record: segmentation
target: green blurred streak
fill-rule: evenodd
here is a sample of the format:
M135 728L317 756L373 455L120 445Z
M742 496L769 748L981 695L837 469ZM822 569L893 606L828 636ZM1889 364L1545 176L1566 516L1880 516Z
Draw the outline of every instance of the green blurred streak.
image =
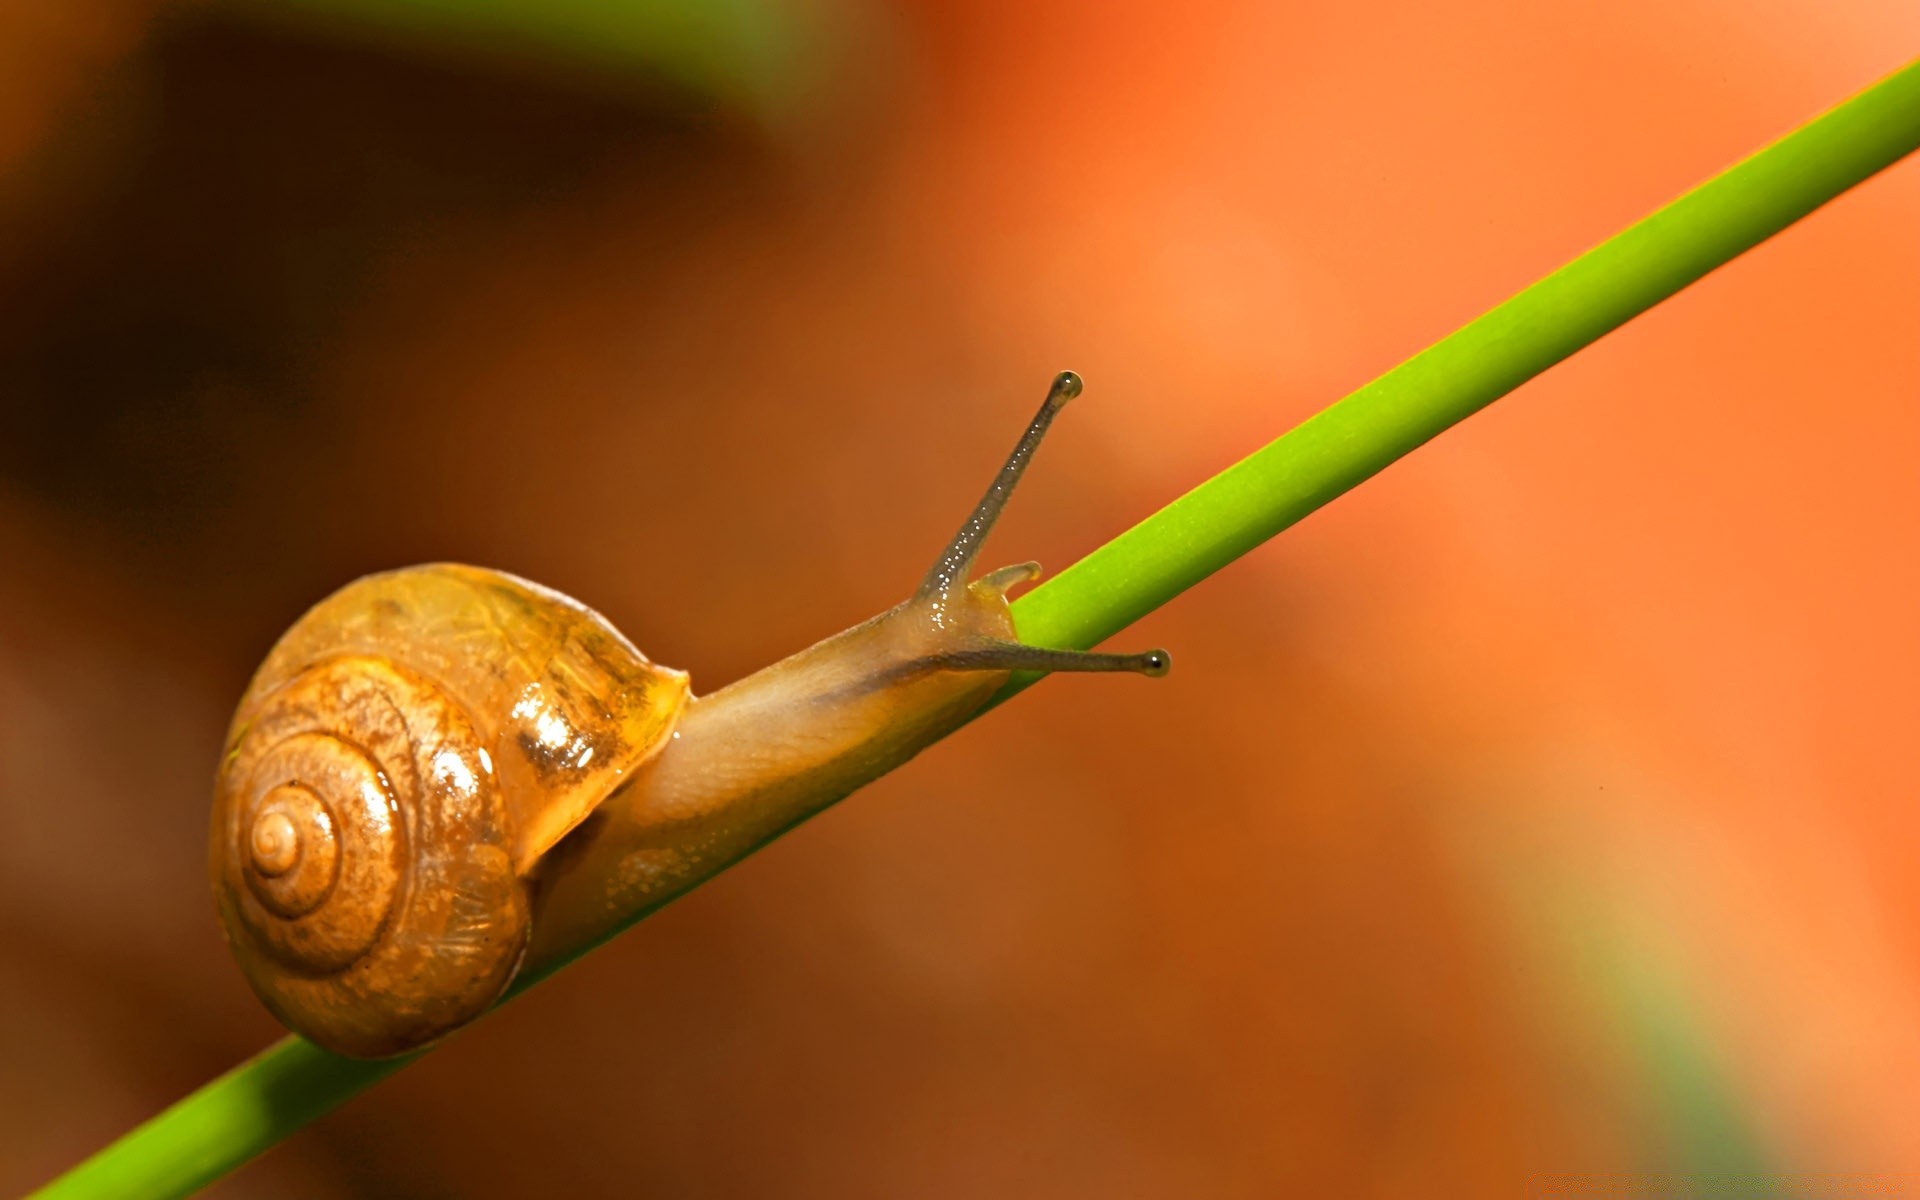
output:
M1647 941L1633 937L1633 930L1608 927L1604 905L1618 905L1618 895L1595 899L1586 929L1569 935L1588 943L1588 950L1601 960L1611 985L1603 1000L1609 1002L1626 1036L1644 1084L1643 1094L1657 1118L1671 1172L1683 1178L1745 1181L1748 1195L1770 1195L1777 1165L1765 1149L1733 1078L1715 1053L1695 991L1676 963L1650 950Z
M1567 1007L1584 1026L1610 1034L1621 1043L1631 1103L1648 1126L1636 1131L1649 1157L1595 1183L1611 1182L1626 1196L1636 1186L1653 1195L1664 1185L1683 1195L1689 1185L1726 1188L1703 1195L1775 1196L1783 1178L1740 1098L1736 1082L1707 1032L1707 1014L1686 955L1644 889L1630 879L1605 877L1603 865L1551 852L1542 857L1492 863L1485 873L1503 886L1502 905L1516 920L1521 939L1548 964L1557 1002Z
M1464 418L1920 146L1920 61L1874 85L1594 249L1195 489L1015 603L1022 639L1045 645L1082 648L1098 643ZM291 1036L156 1116L37 1193L38 1197L169 1197L186 1193L236 1167L402 1065L346 1061ZM1019 679L1001 694L1004 699L1032 681Z
M650 73L697 94L709 95L768 119L781 113L801 95L809 63L817 63L820 48L790 2L779 0L228 0L229 11L255 18L326 26L340 32L477 57L539 63L596 76L632 77Z

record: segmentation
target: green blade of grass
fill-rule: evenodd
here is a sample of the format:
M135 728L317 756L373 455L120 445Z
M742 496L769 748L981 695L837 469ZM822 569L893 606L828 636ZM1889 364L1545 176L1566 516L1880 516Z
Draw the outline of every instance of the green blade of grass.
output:
M1645 218L1305 421L1282 437L1195 488L1017 601L1014 610L1022 640L1066 648L1091 648L1458 422L1913 151L1920 142L1920 60L1901 69Z
M1023 640L1060 647L1088 648L1153 610L1452 425L1920 147L1920 61L1891 75L1590 251L1191 491L1018 601L1013 608ZM362 1062L340 1058L290 1036L159 1114L36 1193L40 1197L176 1197L212 1181L410 1061ZM1032 681L1011 683L1001 699Z

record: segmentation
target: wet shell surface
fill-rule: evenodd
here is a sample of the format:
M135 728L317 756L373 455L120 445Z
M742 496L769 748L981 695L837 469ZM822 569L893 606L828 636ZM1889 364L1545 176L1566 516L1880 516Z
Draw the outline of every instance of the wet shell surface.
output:
M259 670L236 714L217 782L211 833L211 879L229 941L253 989L282 1022L325 1047L359 1057L387 1057L421 1047L484 1011L506 990L525 950L531 925L526 876L538 859L666 742L688 698L686 675L651 663L598 615L557 593L497 572L441 564L367 577L330 596L287 632Z

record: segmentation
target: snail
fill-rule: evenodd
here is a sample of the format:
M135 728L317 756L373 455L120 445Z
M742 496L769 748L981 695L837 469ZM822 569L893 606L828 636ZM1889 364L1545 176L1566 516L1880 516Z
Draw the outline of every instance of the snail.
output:
M1081 391L1080 377L1063 371L988 491L907 601L709 695L693 696L686 673L653 663L596 612L556 592L499 571L441 563L365 576L318 603L280 638L249 684L234 715L216 782L209 871L225 935L252 989L280 1022L323 1047L355 1058L391 1057L425 1047L488 1010L519 976L545 973L908 758L967 720L1017 671L1121 671L1160 676L1170 664L1163 650L1129 655L1045 649L1017 641L1006 594L1040 575L1038 563L1016 564L968 581L977 552L1058 411Z

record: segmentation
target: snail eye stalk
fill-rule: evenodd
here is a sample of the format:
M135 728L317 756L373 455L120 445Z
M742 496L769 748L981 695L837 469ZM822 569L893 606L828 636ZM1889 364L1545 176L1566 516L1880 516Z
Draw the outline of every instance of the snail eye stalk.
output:
M1063 371L1054 377L1040 408L985 493L921 583L915 598L931 602L935 623L943 623L947 606L962 587L985 539L1000 516L1058 412L1083 391L1083 381L1074 371ZM910 674L930 670L1066 671L1075 672L1131 672L1155 677L1167 674L1171 659L1163 649L1133 654L1094 653L1029 646L1016 642L995 640L957 650L947 651L903 664L899 671ZM996 595L1040 575L1039 563L1027 562L988 572L980 584Z
M965 584L967 575L985 539L1000 516L1057 413L1083 391L1083 381L1073 371L1062 371L1055 377L1039 410L978 504L924 578L916 594L922 598L949 594Z

